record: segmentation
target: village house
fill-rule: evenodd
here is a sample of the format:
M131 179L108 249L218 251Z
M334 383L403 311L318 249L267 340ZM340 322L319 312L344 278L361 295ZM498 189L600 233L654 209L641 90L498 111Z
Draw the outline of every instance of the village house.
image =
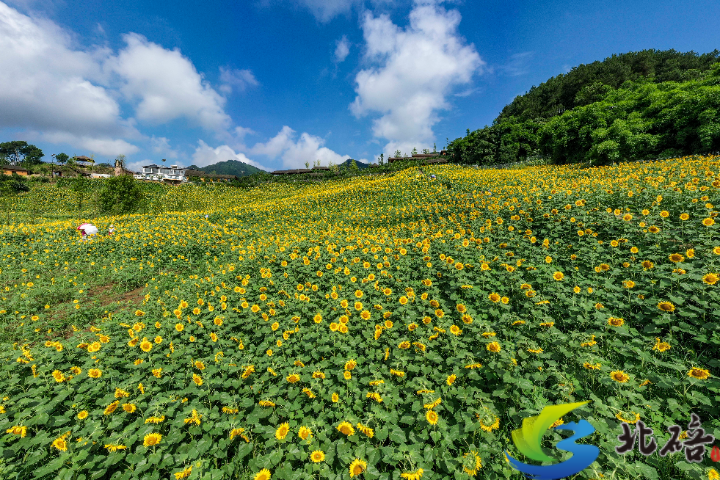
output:
M28 170L24 168L18 167L16 166L6 165L0 167L0 170L2 170L2 173L6 175L11 175L14 173L18 175L24 176L28 176Z
M142 173L133 175L135 179L141 180L158 181L170 183L181 183L187 181L186 173L186 169L173 164L169 167L152 164L143 167Z
M76 164L81 167L85 167L92 166L95 164L95 160L89 157L85 156L76 156L75 159Z

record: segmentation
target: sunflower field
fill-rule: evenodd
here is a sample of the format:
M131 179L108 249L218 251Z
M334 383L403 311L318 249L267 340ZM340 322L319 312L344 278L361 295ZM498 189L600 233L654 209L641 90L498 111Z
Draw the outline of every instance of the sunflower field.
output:
M720 310L719 157L687 157L659 162L592 168L546 166L501 171L441 166L311 184L269 185L254 189L195 186L155 188L149 195L158 212L114 217L69 218L76 201L58 186L40 185L12 200L20 211L31 196L45 208L38 221L0 226L0 477L11 479L348 479L522 478L506 461L504 451L527 463L514 445L510 433L549 404L590 401L552 426L585 418L596 431L580 441L600 448L599 458L575 478L720 479L709 448L702 463L687 462L682 453L668 455L616 454L621 423L645 422L661 446L670 438L669 425L686 426L695 412L720 446ZM101 296L111 288L136 292L135 303L114 303ZM74 227L87 220L100 227L101 236L81 242ZM551 429L542 443L559 462L565 459L552 447L564 437ZM117 233L103 234L112 223Z

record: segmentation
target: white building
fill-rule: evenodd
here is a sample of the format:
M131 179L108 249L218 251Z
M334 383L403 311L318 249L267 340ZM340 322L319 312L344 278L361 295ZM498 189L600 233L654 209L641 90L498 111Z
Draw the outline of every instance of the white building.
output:
M147 166L143 166L143 172L139 174L135 174L133 178L140 180L146 180L161 181L173 183L179 183L187 181L185 174L185 168L179 167L176 165L171 165L170 167L160 166L152 164Z

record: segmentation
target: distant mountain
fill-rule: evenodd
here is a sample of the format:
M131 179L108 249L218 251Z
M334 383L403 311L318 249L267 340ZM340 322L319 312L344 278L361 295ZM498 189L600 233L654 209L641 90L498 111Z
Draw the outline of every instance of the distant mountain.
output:
M228 161L219 162L215 164L204 167L199 167L192 165L186 168L189 169L201 171L208 174L223 175L235 175L239 177L252 175L256 173L260 173L265 171L240 161L234 160L226 160Z
M350 168L353 159L349 159L344 162L338 165L341 168ZM355 160L356 164L359 169L364 169L369 168L369 164L364 163L357 160Z

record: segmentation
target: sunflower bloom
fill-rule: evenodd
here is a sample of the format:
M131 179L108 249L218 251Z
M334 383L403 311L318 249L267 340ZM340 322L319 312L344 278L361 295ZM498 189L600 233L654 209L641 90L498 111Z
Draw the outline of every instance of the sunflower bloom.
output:
M501 350L501 345L497 342L492 342L487 345L486 349L491 352L496 353L500 352Z
M633 414L633 418L626 418L624 417L622 412L618 412L616 415L616 419L617 418L621 421L629 424L633 424L638 423L636 422L640 420L640 415L638 414L639 413L631 412Z
M481 429L487 432L491 432L494 430L499 428L499 418L488 414L487 418L481 418L479 424L480 422Z
M285 438L288 434L290 429L289 430L289 425L286 421L286 423L282 423L277 429L275 433L275 437L279 440L284 440Z
M668 301L663 301L658 303L658 308L663 311L666 312L672 312L675 310L675 306L670 302Z
M311 429L308 428L304 426L301 426L298 432L298 436L303 440L307 440L309 437L313 436Z
M480 457L477 451L470 451L472 452L465 453L463 457L463 471L467 474L471 476L475 476L482 467L482 462Z
M364 461L356 458L349 466L349 472L351 478L359 475L363 473L367 467L367 463Z
M657 350L661 352L665 352L671 348L670 344L666 342L662 342L660 338L656 338L656 342L652 350Z
M267 469L263 469L255 475L253 479L254 480L270 480L271 478L271 472Z
M688 372L688 376L692 377L693 378L704 380L710 377L710 373L708 370L700 368L694 367Z
M621 318L610 317L608 320L608 325L616 327L620 327L624 325L624 320L625 319Z
M316 463L323 462L325 459L325 453L320 450L316 450L311 453L310 458L312 462Z
M405 472L400 474L401 478L408 480L420 480L424 472L423 468L419 468L414 472Z
M159 444L162 439L162 435L158 433L151 433L146 435L145 434L143 445L146 447L153 446Z
M355 434L355 430L350 422L345 421L341 423L337 426L337 430L343 434L347 436L350 436Z

